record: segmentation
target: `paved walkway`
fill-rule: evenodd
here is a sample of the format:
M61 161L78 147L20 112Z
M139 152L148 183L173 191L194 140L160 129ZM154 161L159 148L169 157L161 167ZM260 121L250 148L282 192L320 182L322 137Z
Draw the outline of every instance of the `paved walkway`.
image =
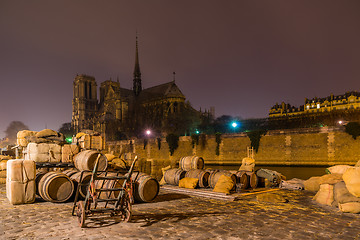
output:
M190 197L182 194L161 192L154 203L150 203L133 205L133 216L131 222L126 223L117 221L107 215L101 215L95 219L86 219L87 228L82 228L78 226L77 218L71 215L72 206L71 202L60 204L38 201L33 204L19 205L14 206L9 203L6 197L5 185L0 185L0 239L122 239L275 239L360 239L360 214L344 214L333 208L320 206L311 200L312 194L304 191L294 191L280 190L275 193L289 199L288 203L273 203L257 202L255 195L248 195L237 201L231 201L213 200L195 197Z

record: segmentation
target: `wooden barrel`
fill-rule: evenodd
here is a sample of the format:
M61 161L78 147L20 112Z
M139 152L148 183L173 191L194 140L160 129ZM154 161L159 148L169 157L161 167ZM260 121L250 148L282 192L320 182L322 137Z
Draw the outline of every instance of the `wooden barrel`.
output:
M38 189L39 183L41 179L47 172L42 171L38 171L36 174L35 181L36 190L36 194L40 196L39 193Z
M104 155L97 151L93 150L84 150L86 151L82 151L74 156L74 164L77 169L81 171L86 170L88 170L92 171L95 165L96 160L98 156L99 153L100 155L98 169L100 171L105 171L107 167L107 159Z
M199 180L198 184L200 188L201 187L206 187L208 186L208 182L210 174L208 171L200 169L190 169L190 170L186 172L185 177L194 178L198 178Z
M237 179L236 183L239 188L243 190L248 188L250 184L250 178L246 173L246 171L238 171L234 174L236 175Z
M76 173L80 172L79 171L74 169L69 169L62 172L63 173L69 177L70 177Z
M257 187L258 185L258 181L259 179L254 172L247 171L241 170L236 172L236 175L241 174L246 174L249 184L248 182L248 187L253 188L253 189Z
M259 188L264 187L266 186L266 180L265 182L266 179L262 177L260 177L255 174L257 179L257 186L255 187L261 187Z
M183 169L183 170L187 171L191 169L204 169L204 161L202 157L194 156L185 156L187 157L182 157L179 161L179 168Z
M41 178L38 185L38 190L40 197L47 201L54 202L64 202L68 200L72 195L74 191L74 185L70 178L64 174L59 172L49 172L42 176Z
M158 181L154 178L144 173L140 173L134 172L131 177L134 182L135 180L135 185L133 191L133 193L135 201L140 202L150 202L155 199L159 192L160 187Z
M74 188L77 189L78 184L81 183L81 186L79 189L79 193L81 197L85 198L87 193L88 186L91 179L92 173L88 172L84 172L82 178L83 179L80 179L81 176L81 172L76 172L70 176L70 178L73 182L74 184ZM81 182L79 181L81 180Z
M183 178L185 177L186 171L185 171L181 169L173 168L174 169L170 169L166 171L165 171L164 175L164 179L167 184L174 185L179 185L179 181Z
M133 181L135 181L133 192L134 200L137 202L149 202L153 200L158 195L160 187L158 181L150 176L144 173L133 173L131 177ZM96 188L121 188L123 185L124 179L120 179L118 180L96 180L95 183ZM117 198L120 192L121 191L114 191L112 192L106 192L102 193L99 197L100 199L107 198ZM117 176L116 173L108 173L107 176ZM100 176L105 176L103 172ZM123 174L119 174L118 176L124 175Z
M228 171L224 170L216 170L211 173L210 172L209 181L209 186L212 188L214 188L216 184L220 177L221 176L223 175L231 177L234 183L234 189L235 187L236 182L237 178L236 175Z

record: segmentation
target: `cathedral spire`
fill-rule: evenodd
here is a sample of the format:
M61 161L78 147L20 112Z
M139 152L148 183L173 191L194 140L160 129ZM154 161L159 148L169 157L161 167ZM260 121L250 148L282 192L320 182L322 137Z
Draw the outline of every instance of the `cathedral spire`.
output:
M139 62L138 51L138 37L136 32L136 47L135 60L135 64L133 76L133 90L136 96L139 95L142 89L141 80L141 75Z

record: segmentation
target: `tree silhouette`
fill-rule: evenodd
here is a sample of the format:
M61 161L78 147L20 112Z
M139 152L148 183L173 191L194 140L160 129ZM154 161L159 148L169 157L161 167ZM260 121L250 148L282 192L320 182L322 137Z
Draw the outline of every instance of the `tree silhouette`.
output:
M58 128L58 132L63 134L66 138L72 137L75 133L75 129L72 126L70 122L68 123L63 123L59 129Z
M17 138L17 133L22 130L29 130L28 126L26 126L23 122L19 121L12 121L8 126L6 130L5 129L6 138L8 138L10 143L15 143L15 142Z

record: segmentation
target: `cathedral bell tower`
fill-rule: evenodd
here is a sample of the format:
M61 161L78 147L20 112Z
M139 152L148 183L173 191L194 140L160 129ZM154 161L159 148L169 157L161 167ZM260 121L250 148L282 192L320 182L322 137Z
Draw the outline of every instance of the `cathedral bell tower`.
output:
M138 48L138 38L136 35L136 47L135 62L135 66L133 76L133 90L135 94L135 96L138 96L142 90L141 77L140 67L139 65Z
M73 85L73 90L72 113L72 125L77 132L83 129L91 129L93 128L92 124L92 120L95 116L97 111L97 85L94 77L83 74L81 75L77 75L74 80Z

